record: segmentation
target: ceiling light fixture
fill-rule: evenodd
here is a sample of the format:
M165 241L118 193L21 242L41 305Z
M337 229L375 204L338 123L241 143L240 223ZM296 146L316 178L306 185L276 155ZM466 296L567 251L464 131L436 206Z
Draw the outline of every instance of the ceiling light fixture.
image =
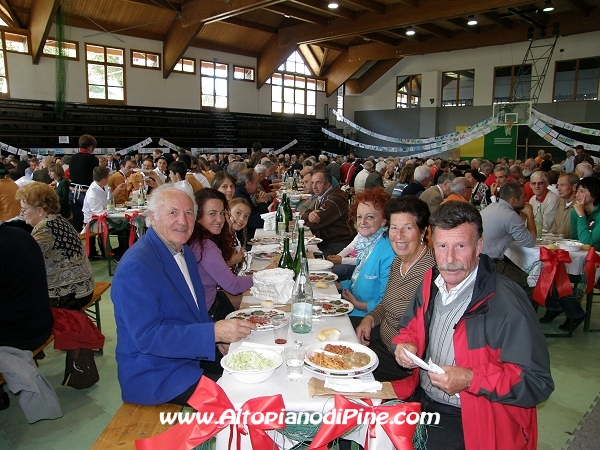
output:
M337 2L333 1L329 1L328 6L328 8L333 9L337 9L339 5L338 4Z
M472 26L477 25L478 23L478 22L474 15L469 15L467 25Z
M550 12L554 10L554 8L551 0L546 0L545 3L545 5L543 9L543 12Z
M405 34L408 36L412 36L416 34L415 30L412 27L408 27Z

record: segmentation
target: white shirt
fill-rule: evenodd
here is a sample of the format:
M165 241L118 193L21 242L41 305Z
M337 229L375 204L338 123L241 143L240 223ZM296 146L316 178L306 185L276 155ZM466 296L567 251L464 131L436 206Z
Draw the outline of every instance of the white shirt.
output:
M161 180L163 184L166 182L166 174L165 174L157 168L153 170L158 176L160 180Z
M443 305L447 305L458 298L458 296L468 291L470 296L473 289L473 285L475 281L478 270L478 265L461 283L460 283L449 291L446 290L446 283L441 274L434 281L437 286L438 287L442 302Z
M364 169L356 176L354 183L354 187L355 193L357 193L365 190L366 179L370 173L368 170Z
M183 252L179 252L174 255L175 260L177 263L184 277L192 295L196 303L196 305L199 309L197 298L190 276Z
M94 214L99 214L106 210L107 202L107 192L99 185L94 180L85 194L85 196L82 210L84 215L84 224L87 224Z

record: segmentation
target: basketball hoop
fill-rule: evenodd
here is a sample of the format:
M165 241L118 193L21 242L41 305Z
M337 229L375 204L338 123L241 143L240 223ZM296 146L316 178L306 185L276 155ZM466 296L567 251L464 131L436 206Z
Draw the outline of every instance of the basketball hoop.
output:
M511 136L511 131L514 124L514 122L510 121L506 121L503 123L505 130L505 136Z

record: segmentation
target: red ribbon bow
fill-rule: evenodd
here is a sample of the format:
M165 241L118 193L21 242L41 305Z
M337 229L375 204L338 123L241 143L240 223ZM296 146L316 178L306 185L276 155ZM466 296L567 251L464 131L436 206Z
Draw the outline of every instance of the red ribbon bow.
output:
M198 420L193 420L192 423L178 423L164 432L151 438L136 441L136 450L162 450L166 448L173 450L189 450L202 444L228 426L234 426L236 418L234 413L235 409L223 389L213 381L203 375L194 393L187 403L197 410L196 417L205 418L200 424ZM237 417L246 416L250 419L246 425L248 432L244 428L244 424L238 424L237 433L237 448L240 449L240 434L249 434L253 449L276 448L275 444L265 430L285 428L285 422L280 423L272 421L254 424L251 419L253 414L259 412L263 414L273 413L279 416L285 410L282 395L268 397L260 397L247 401L242 407ZM231 448L233 433L228 441ZM249 411L245 416L244 411Z
M541 272L533 293L533 297L540 305L545 306L546 297L551 288L553 283L556 285L558 296L562 297L573 294L573 291L565 265L565 263L571 263L571 257L567 251L558 249L553 252L542 246L540 249L540 260L543 264Z
M596 268L600 266L600 256L597 254L595 249L592 246L588 251L584 268L584 276L585 274L587 284L585 293L588 294L593 291L595 283L596 277Z
M135 222L137 217L141 215L137 212L139 211L133 211L131 215L129 214L125 214L125 218L129 221L130 225L129 236L128 244L128 248L132 246L135 240L136 232L136 226Z
M89 256L91 247L90 242L90 227L93 221L97 221L99 241L102 242L105 248L105 251L108 255L113 256L113 253L111 249L108 235L109 233L109 226L107 220L108 212L104 212L98 215L93 214L88 222L86 226L86 256Z
M337 420L333 417L329 420L324 421L309 446L309 450L327 450L327 444L343 435L362 423L359 418L364 419L366 413L370 413L368 425L370 431L365 437L364 449L368 450L369 438L375 438L376 418L382 418L384 412L388 419L380 420L380 424L396 449L401 450L414 450L412 439L419 419L413 425L406 422L407 415L414 412L419 414L421 410L421 405L415 402L407 403L400 403L388 405L373 406L367 398L368 404L364 405L353 402L341 395L334 395L334 414L337 414ZM325 415L327 419L331 411Z

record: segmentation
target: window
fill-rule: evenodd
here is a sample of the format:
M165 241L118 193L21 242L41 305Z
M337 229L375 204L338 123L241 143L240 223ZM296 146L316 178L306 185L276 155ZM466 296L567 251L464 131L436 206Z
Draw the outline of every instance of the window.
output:
M532 65L520 66L496 67L494 73L494 86L493 103L503 102L524 101L529 100L529 95L531 88ZM518 90L513 98L515 84L518 84Z
M62 46L62 50L63 56L69 59L79 60L78 50L78 46L77 42L69 41L64 41ZM53 57L59 55L59 50L58 41L51 39L47 39L43 49L43 55Z
M340 115L343 115L344 103L344 86L343 84L338 87L337 92L337 110Z
M422 75L412 75L410 76L398 76L397 79L396 108L415 108L420 106Z
M465 71L448 72L444 72L442 76L442 106L473 106L474 79L475 71L473 70L463 70Z
M5 50L10 52L25 53L29 53L28 44L28 39L26 35L3 32L3 37L5 44Z
M86 44L86 63L87 75L88 101L95 103L108 103L125 104L125 76L124 49L110 47L106 47L92 44Z
M201 61L201 108L209 108L228 109L228 64L205 61Z
M160 54L131 50L131 65L137 67L143 67L153 69L160 69Z
M568 101L597 100L600 65L600 57L557 62L555 69L554 91L553 98L554 102L563 101Z
M277 72L266 82L272 84L272 112L277 113L292 114L312 116L316 116L316 91L325 91L325 80L320 80L303 76L294 75L293 73L304 75L312 75L309 69L298 52L294 51L287 60L287 61L277 69L281 72L293 72L291 73L281 73Z
M178 62L173 69L173 71L183 73L192 74L196 75L196 68L195 63L196 63L195 59L189 59L183 58L178 61Z
M249 81L253 82L255 78L255 69L253 68L244 67L238 66L234 66L233 74L233 78L237 80Z
M0 97L9 97L8 81L8 77L6 65L6 57L4 39L0 39Z

